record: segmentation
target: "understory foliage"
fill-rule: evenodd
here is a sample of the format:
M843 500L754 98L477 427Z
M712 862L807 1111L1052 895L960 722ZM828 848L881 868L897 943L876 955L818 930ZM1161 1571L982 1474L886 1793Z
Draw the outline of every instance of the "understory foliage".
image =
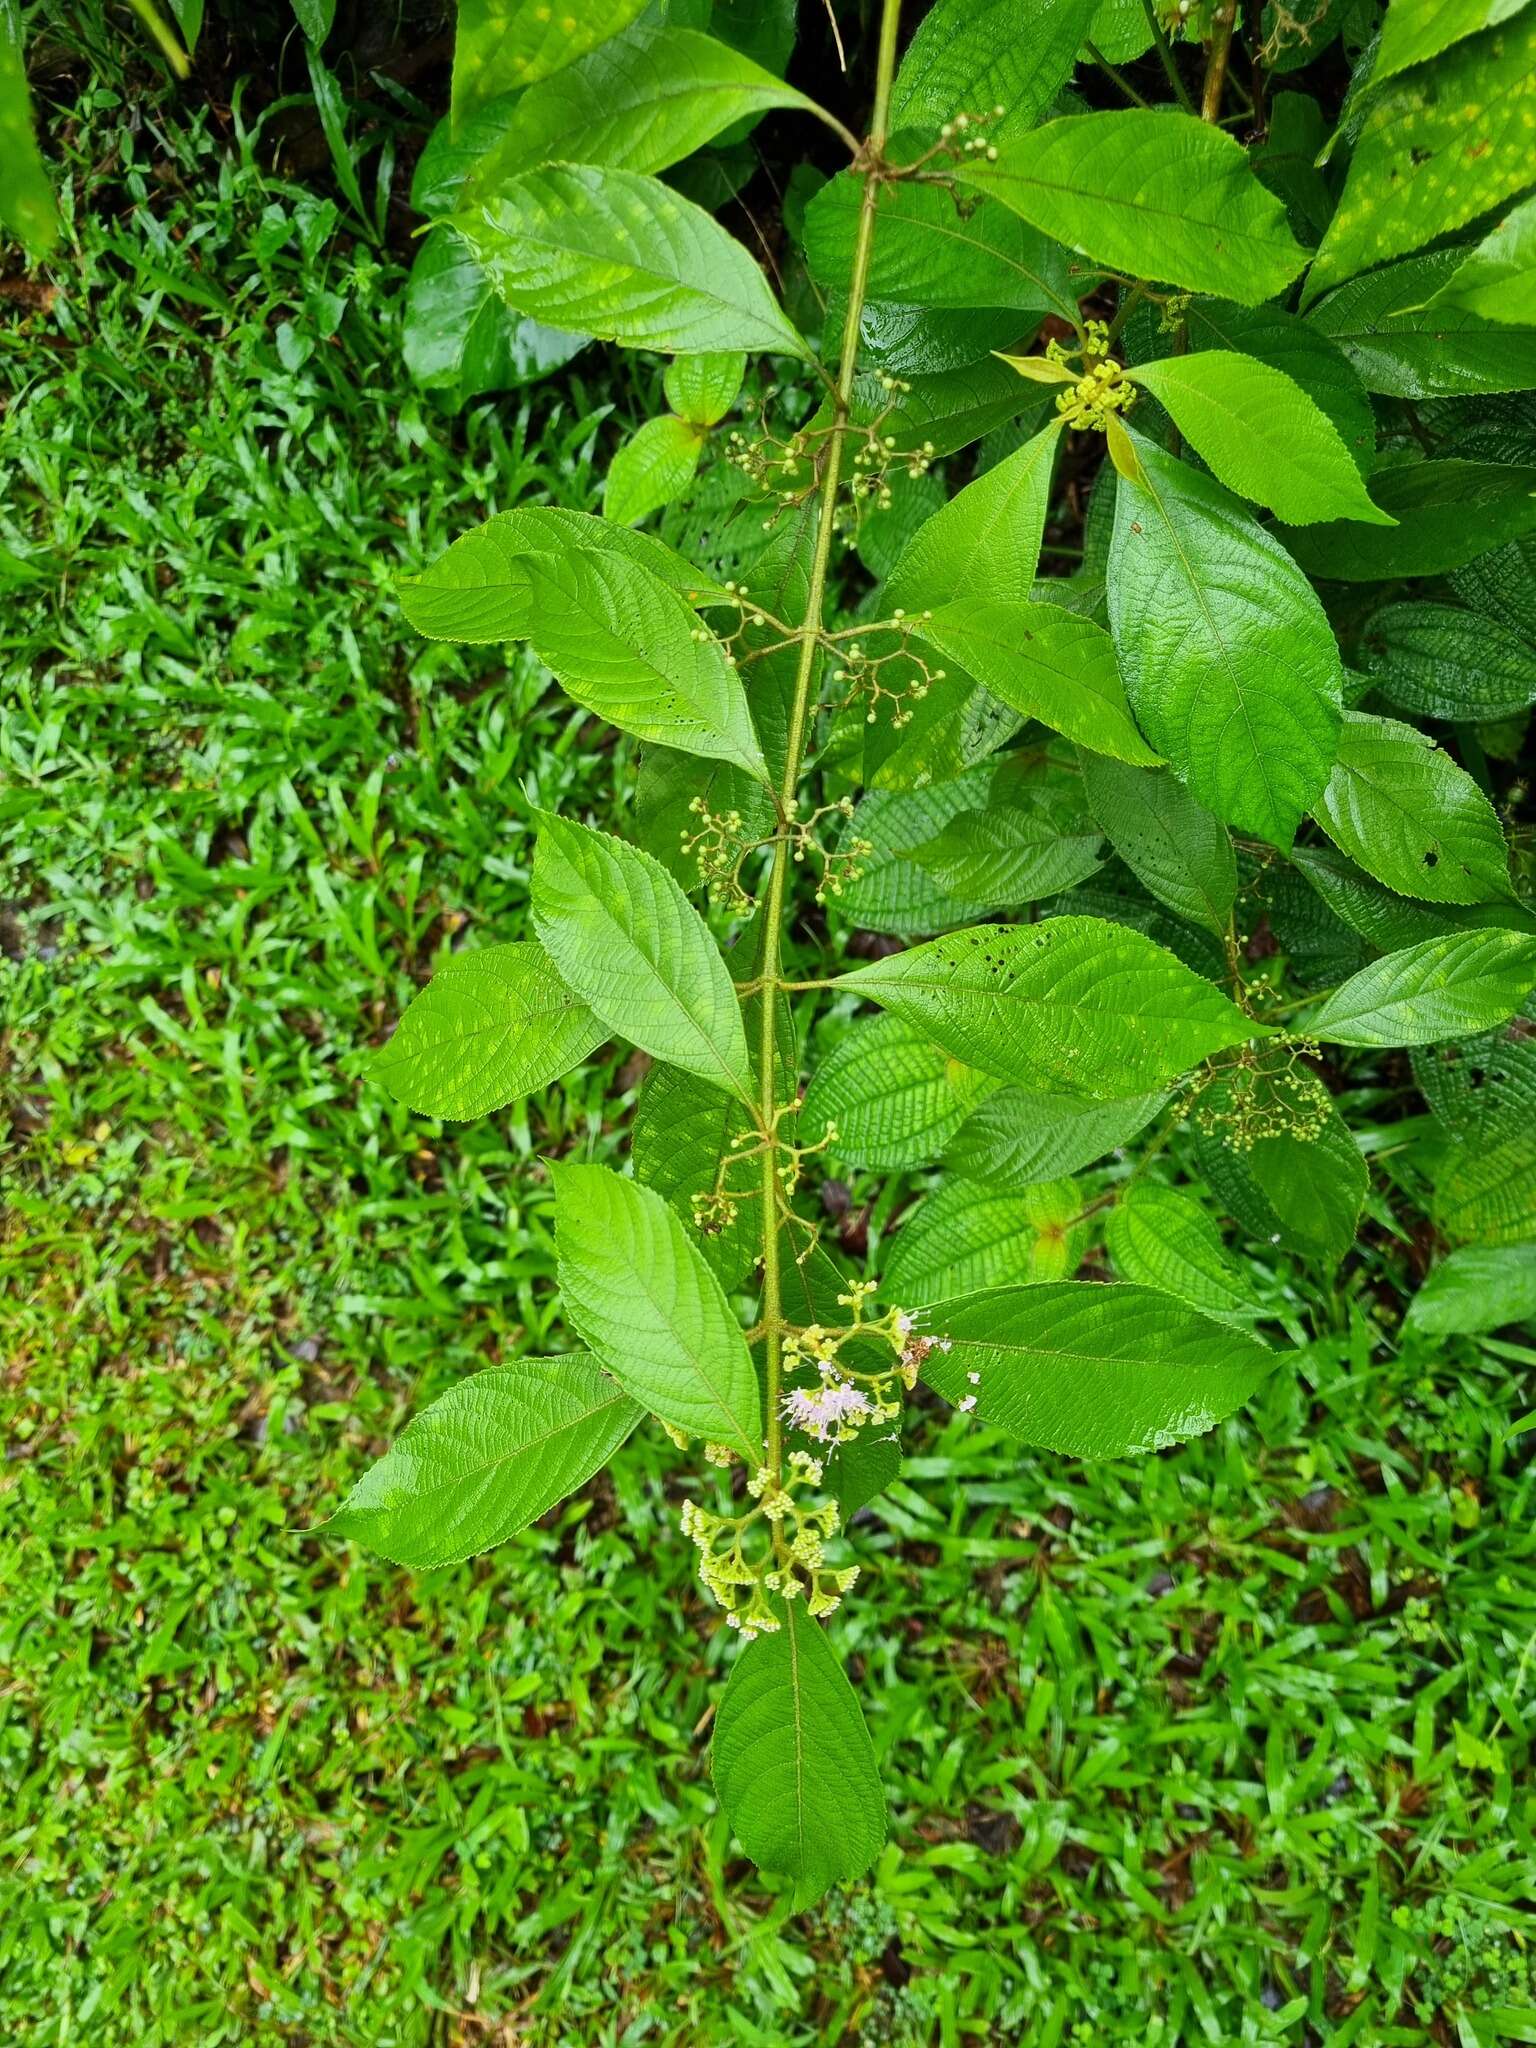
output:
M423 1115L469 1120L556 1083L614 1037L648 1055L626 1174L573 1156L552 1161L561 1303L582 1351L490 1367L428 1406L353 1492L332 1526L417 1569L474 1555L530 1524L653 1421L697 1454L682 1524L713 1602L744 1641L713 1719L713 1781L738 1840L803 1905L868 1868L885 1837L885 1805L862 1709L823 1620L858 1591L857 1514L900 1473L902 1416L921 1388L1032 1446L1079 1458L1158 1451L1231 1415L1308 1331L1276 1274L1283 1254L1325 1292L1367 1218L1436 1253L1413 1316L1429 1330L1492 1329L1536 1307L1536 930L1519 758L1536 675L1536 6L1328 0L1307 16L1205 0L885 3L847 59L870 107L863 134L786 82L794 10L606 3L574 13L465 1L449 119L417 169L417 202L434 220L412 282L416 366L465 393L509 385L597 340L663 357L659 406L611 463L604 515L530 504L493 517L399 585L408 622L430 639L523 644L636 762L627 830L542 814L524 931L451 955L377 1056L377 1078ZM784 194L779 238L749 248L714 216L732 197L729 147L762 118L803 121L810 153ZM915 1176L920 1197L871 1259L836 1222L849 1175ZM1348 1117L1404 1081L1423 1101L1366 1159Z

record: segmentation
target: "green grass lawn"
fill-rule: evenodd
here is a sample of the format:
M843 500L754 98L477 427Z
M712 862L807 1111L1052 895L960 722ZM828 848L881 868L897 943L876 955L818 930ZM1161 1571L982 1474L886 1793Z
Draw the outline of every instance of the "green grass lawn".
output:
M893 1794L892 1838L871 1879L796 1919L733 1853L707 1783L708 1712L734 1645L697 1588L678 1518L684 1460L644 1430L585 1494L491 1556L418 1579L312 1530L417 1403L493 1357L567 1345L554 1311L546 1154L616 1148L612 1102L636 1077L595 1068L567 1090L464 1130L413 1119L363 1077L367 1052L467 919L497 938L521 931L531 806L611 817L628 776L530 662L417 642L400 622L389 580L490 510L542 495L594 509L608 450L609 362L451 418L411 391L399 363L401 266L341 234L331 201L264 171L265 145L162 105L133 122L105 96L66 137L74 225L52 306L1 300L0 1099L7 1115L0 1360L8 1457L0 1492L0 2034L7 2043L591 2044L1402 2043L1536 2042L1536 1985L1526 1933L1536 1870L1529 1746L1536 1715L1536 1433L1520 1431L1534 1354L1510 1344L1399 1336L1400 1248L1385 1229L1254 1405L1212 1437L1144 1463L1090 1466L1019 1453L1001 1437L927 1410L902 1479L860 1530L872 1566L839 1619Z

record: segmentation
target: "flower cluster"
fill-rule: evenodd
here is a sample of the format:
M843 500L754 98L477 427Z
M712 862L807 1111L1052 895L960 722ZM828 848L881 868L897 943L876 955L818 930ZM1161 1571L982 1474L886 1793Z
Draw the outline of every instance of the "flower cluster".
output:
M700 1580L726 1613L727 1623L748 1639L782 1626L768 1596L787 1601L804 1597L809 1613L819 1618L834 1611L859 1577L859 1567L828 1567L824 1547L840 1531L840 1513L835 1501L810 1502L802 1497L821 1484L824 1466L806 1452L791 1452L781 1484L764 1465L749 1477L746 1492L755 1505L736 1516L717 1514L690 1500L682 1510L682 1527L700 1550Z
M792 856L796 863L811 862L820 867L820 880L814 893L817 904L825 904L829 897L839 897L847 885L857 881L863 874L862 862L873 850L872 842L862 837L845 835L833 846L824 845L816 829L824 818L851 819L855 807L852 798L844 797L834 802L819 807L802 820L795 816L797 806L793 800L789 806Z
M911 638L932 615L930 610L912 617L898 607L890 617L859 629L859 637L845 640L829 635L830 647L840 664L832 670L832 682L845 685L845 693L833 707L842 710L861 702L866 705L866 723L876 724L882 702L890 704L892 726L899 729L911 721L914 705L926 697L933 685L945 679L947 670L930 664ZM864 638L873 635L894 636L894 644L879 653L870 653ZM894 682L888 679L892 664L897 664Z
M1319 1057L1319 1046L1300 1038L1281 1045L1242 1046L1225 1058L1211 1061L1197 1086L1191 1113L1197 1126L1235 1151L1246 1152L1262 1139L1288 1135L1309 1143L1317 1139L1333 1114L1332 1098L1324 1082L1304 1060Z
M1136 398L1136 389L1126 378L1123 365L1107 353L1110 342L1109 328L1100 320L1088 320L1083 327L1081 349L1068 351L1058 339L1047 342L1045 360L1066 370L1075 355L1082 370L1076 381L1057 395L1056 407L1069 429L1106 431L1109 415L1126 413Z

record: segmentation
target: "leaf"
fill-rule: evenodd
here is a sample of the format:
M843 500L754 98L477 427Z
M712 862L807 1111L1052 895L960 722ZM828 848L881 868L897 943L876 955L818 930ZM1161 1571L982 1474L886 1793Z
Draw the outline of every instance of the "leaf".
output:
M853 990L926 1031L958 1059L1020 1086L1102 1099L1165 1084L1209 1054L1264 1033L1211 985L1142 934L1100 919L1066 916L1027 926L984 926L957 932L837 976L834 985Z
M1144 1183L1131 1187L1109 1213L1106 1234L1110 1254L1125 1279L1169 1295L1214 1320L1247 1326L1263 1312L1253 1304L1247 1282L1227 1253L1215 1222L1192 1196L1166 1186Z
M1536 1241L1536 1126L1527 1123L1489 1147L1452 1147L1442 1167L1431 1179L1431 1205L1434 1224L1453 1242L1479 1241L1488 1246Z
M482 105L456 126L449 117L442 118L432 129L413 169L409 194L411 207L422 214L435 215L451 211L470 174L501 138L515 118L521 94L514 90Z
M1216 483L1134 436L1147 481L1144 489L1122 479L1117 490L1109 585L1109 618L1126 692L1142 730L1202 804L1226 822L1251 830L1284 850L1326 781L1337 745L1343 671L1334 637L1316 595L1278 541Z
M978 595L939 606L916 627L918 637L947 659L955 662L1005 704L1077 740L1129 762L1149 764L1159 760L1133 724L1110 636L1092 621L1055 605L1007 599L987 602Z
M1429 1335L1482 1334L1508 1325L1536 1321L1536 1244L1514 1244L1497 1247L1469 1247L1452 1253L1435 1266L1409 1308L1406 1322Z
M718 352L676 356L663 375L663 387L668 403L682 419L698 427L712 427L730 410L740 391L747 361L741 352Z
M1458 251L1461 260L1435 293L1431 309L1453 309L1485 320L1530 329L1536 328L1536 199L1535 195L1519 204L1469 252Z
M893 1436L875 1436L867 1429L838 1447L830 1463L826 1479L837 1498L844 1526L848 1526L857 1512L887 1490L900 1474L902 1459L900 1442Z
M1381 32L1370 83L1377 87L1390 78L1437 55L1463 39L1511 18L1522 10L1527 0L1391 0Z
M417 383L428 389L452 390L459 405L484 392L515 389L563 365L585 345L588 337L561 332L513 312L500 301L477 261L454 232L438 226L423 240L407 282L402 343L405 366Z
M502 137L483 157L468 185L468 203L489 202L510 179L551 162L598 165L641 173L660 173L694 153L741 119L779 106L816 111L804 96L720 40L687 27L640 22L523 92Z
M594 167L553 166L520 174L473 211L451 217L509 305L554 325L628 345L680 353L743 350L807 357L807 345L785 319L751 255L706 212L651 176Z
M1508 901L1471 905L1435 905L1407 900L1369 876L1329 845L1294 848L1291 860L1335 916L1379 950L1395 951L1449 931L1490 927L1536 931L1536 917Z
M585 1059L607 1034L604 1027L563 983L538 945L526 942L484 947L450 957L411 1003L386 1046L372 1058L371 1073L401 1102L426 1115L462 1122L500 1108L548 1085Z
M1441 296L1459 270L1465 251L1452 249L1408 259L1350 281L1321 300L1310 312L1309 323L1342 347L1368 391L1415 400L1525 389L1536 383L1536 330L1493 323L1471 309L1428 303Z
M1015 908L1075 886L1102 866L1102 834L1078 804L1069 812L1059 788L1039 791L1036 802L962 812L934 838L915 849L914 857L947 892L962 900L980 901L994 909Z
M1201 1091L1194 1119L1200 1168L1215 1196L1250 1236L1334 1265L1351 1246L1368 1186L1367 1168L1348 1129L1309 1069L1281 1068L1253 1076L1220 1074ZM1255 1097L1264 1116L1253 1136Z
M306 37L316 45L323 43L329 34L334 20L335 0L292 0L293 13Z
M1350 359L1337 342L1314 325L1271 306L1252 308L1217 299L1195 299L1186 314L1189 344L1192 351L1227 350L1253 357L1284 373L1303 388L1330 420L1359 468L1369 471L1374 453L1376 436L1375 419L1367 393Z
M1144 1287L1067 1281L1032 1287L991 1290L936 1305L924 1326L951 1347L930 1353L922 1376L951 1402L976 1395L975 1417L1037 1447L1084 1458L1113 1457L1154 1450L1207 1431L1247 1401L1276 1362L1275 1352Z
M1374 92L1355 143L1339 205L1309 274L1308 294L1416 248L1486 212L1530 183L1531 116L1536 115L1536 12L1528 7L1519 18L1462 41L1430 69L1416 69Z
M624 28L641 12L646 0L582 0L582 8L558 11L545 0L459 0L452 80L452 105L455 124L479 104L513 88L527 87L561 69Z
M866 1872L886 1839L886 1809L872 1745L857 1699L822 1630L800 1601L789 1601L781 1628L749 1641L734 1667L719 1706L711 1749L711 1770L718 1798L736 1836L760 1871L791 1880L790 1907L798 1912L815 1903L834 1883L851 1881Z
M765 763L752 724L741 679L718 640L703 628L688 603L648 568L620 553L581 550L526 556L523 566L531 587L531 612L526 630L530 644L575 701L626 732L703 757L727 760L766 780Z
M886 1172L931 1164L979 1100L997 1085L989 1078L953 1058L915 1027L892 1015L857 1021L828 1056L815 1067L801 1107L798 1126L804 1142L819 1143L830 1125L838 1134L831 1147L838 1159L856 1166Z
M624 1442L640 1419L641 1409L584 1354L556 1358L524 1358L475 1373L421 1410L383 1457L370 1466L326 1527L416 1571L430 1569L482 1553L513 1536L589 1480Z
M869 293L876 299L933 308L967 309L979 306L1011 309L1020 315L1051 313L1075 321L1080 290L1074 290L1067 252L1007 208L972 198L963 212L956 196L941 186L901 181L879 185L875 229L869 264ZM849 277L858 238L865 183L853 170L828 180L806 210L804 244L810 275L827 288L841 288Z
M655 1192L603 1166L550 1162L556 1198L556 1244L562 1307L596 1360L646 1409L682 1432L732 1447L755 1466L762 1456L762 1414L757 1376L747 1345L719 1282L667 1203Z
M1426 1044L1485 1031L1511 1017L1536 987L1536 938L1514 931L1488 929L1437 936L1372 962L1337 989L1296 1027L1310 1037L1349 1045L1394 1047Z
M952 899L912 857L917 846L930 842L957 814L989 801L996 769L985 762L952 779L908 791L878 791L863 798L848 828L850 836L867 841L871 850L860 857L861 877L845 886L837 906L849 921L876 931L910 935L981 917L988 906Z
M615 454L610 463L604 490L603 515L624 524L633 524L682 495L696 473L705 438L702 431L668 413L644 422Z
M536 930L560 976L607 1026L654 1056L702 1076L716 1087L750 1096L753 1081L736 991L710 932L675 880L652 857L606 834L542 812L531 890Z
M1376 690L1398 708L1419 716L1451 721L1488 721L1517 716L1536 702L1536 649L1496 619L1447 605L1412 602L1386 606L1370 618L1361 642L1362 659Z
M1236 860L1228 832L1167 769L1132 767L1085 750L1079 755L1089 809L1119 855L1151 894L1173 911L1224 940L1229 930L1237 888Z
M1078 1220L1086 1198L1070 1179L1031 1185L1018 1192L995 1190L962 1178L928 1195L899 1229L885 1263L881 1292L883 1299L911 1309L981 1288L1061 1280L1075 1270L1081 1258L1087 1230Z
M620 556L644 568L693 603L705 603L723 596L715 581L653 536L634 533L615 523L561 507L535 505L500 514L462 535L422 573L397 577L396 586L407 621L425 637L474 643L505 642L525 637L533 608L533 593L525 557L589 549Z
M886 608L914 611L926 606L939 609L967 596L1021 603L1030 599L1037 572L1060 426L1054 421L960 491L921 525L904 548L886 581L883 598Z
M1475 1151L1490 1149L1511 1135L1536 1127L1536 997L1534 993L1514 1018L1495 1030L1438 1046L1415 1048L1409 1057L1415 1081L1437 1121L1459 1145Z
M1376 472L1371 481L1376 503L1399 521L1396 530L1370 528L1351 522L1287 530L1284 543L1295 560L1314 577L1344 581L1382 581L1403 577L1436 575L1462 566L1506 542L1536 530L1536 466L1447 459L1408 463Z
M1270 508L1293 524L1340 518L1379 524L1395 523L1370 500L1353 457L1330 420L1299 385L1282 372L1250 356L1214 349L1139 366L1128 374L1164 404L1178 427L1223 485Z
M1419 730L1397 721L1350 712L1345 718L1337 762L1315 811L1318 821L1336 845L1370 874L1401 894L1439 903L1464 904L1509 897L1508 852L1496 813L1472 779Z
M907 388L894 397L874 373L856 376L849 413L854 425L864 427L880 421L882 435L894 443L894 453L917 451L936 459L965 447L993 428L1017 416L1029 401L1016 376L1004 363L992 358L933 375L914 374L904 380ZM826 407L814 417L817 427L826 424L831 412Z
M960 114L985 114L998 105L1004 110L1000 125L983 130L990 140L1024 132L1047 110L1072 69L1077 50L1088 30L1098 0L1033 0L1027 33L1021 33L1015 0L936 0L921 22L903 58L892 89L890 129L937 130Z
M1072 1175L1135 1137L1160 1111L1168 1099L1163 1090L1094 1103L1070 1096L1034 1093L1007 1087L989 1096L972 1111L949 1144L943 1162L950 1173L1011 1190Z
M0 8L0 223L20 240L32 261L46 256L58 240L59 224L53 193L37 143L21 43L19 15L7 5Z
M755 1162L741 1158L753 1128L750 1112L738 1097L721 1093L697 1075L657 1063L645 1078L631 1124L631 1155L635 1178L661 1195L679 1215L723 1286L730 1292L744 1283L761 1254L761 1224L756 1189L760 1181ZM714 1193L723 1159L737 1161L725 1184L734 1193L752 1192L728 1222L702 1230L694 1219L693 1198Z
M1307 256L1291 236L1281 203L1253 176L1245 151L1223 131L1184 113L1133 109L1064 117L1010 140L995 163L975 156L955 165L956 179L1000 200L1049 236L1106 267L1255 305L1278 294L1302 269Z

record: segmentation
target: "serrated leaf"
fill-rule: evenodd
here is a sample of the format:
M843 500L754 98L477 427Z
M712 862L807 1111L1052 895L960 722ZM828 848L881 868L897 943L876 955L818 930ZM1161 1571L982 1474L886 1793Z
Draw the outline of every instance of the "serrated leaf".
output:
M1079 755L1089 808L1119 855L1152 895L1179 915L1226 939L1237 890L1236 859L1228 832L1167 769L1134 767L1085 750Z
M1020 803L962 812L933 839L914 850L914 857L948 893L961 900L980 901L995 909L1015 908L1075 886L1103 865L1102 833L1079 806L1070 810L1061 800L1061 791L1052 788L1031 805Z
M1301 1020L1297 1029L1318 1039L1356 1046L1412 1046L1463 1037L1488 1030L1512 1016L1536 987L1536 937L1492 928L1433 937L1368 964Z
M584 0L580 11L559 12L544 0L459 0L453 62L452 102L455 124L481 103L514 88L527 87L567 66L598 44L625 28L642 10L646 0Z
M372 1058L371 1072L400 1101L423 1114L458 1121L477 1117L545 1087L585 1059L607 1034L606 1029L562 981L538 944L524 942L484 947L451 957L411 1002L386 1046Z
M702 757L729 761L766 780L766 770L739 674L685 600L650 570L620 553L583 550L524 557L522 566L530 584L530 611L526 631L531 646L575 702L628 733Z
M977 1105L956 1133L943 1157L948 1172L1011 1190L1069 1176L1129 1141L1157 1115L1169 1099L1163 1091L1093 1102L1070 1096L1034 1093L1017 1088L1002 1088Z
M631 346L681 353L744 350L807 357L807 345L784 317L751 255L706 212L654 178L626 171L576 166L554 166L519 174L471 212L453 215L453 224L474 250L506 302L546 322Z
M1281 1070L1260 1075L1265 1135L1248 1134L1254 1084L1248 1077L1219 1075L1201 1092L1195 1118L1199 1165L1215 1196L1251 1237L1334 1264L1351 1248L1368 1185L1367 1168L1346 1125L1308 1071Z
M1316 817L1333 842L1369 874L1401 894L1439 903L1466 904L1509 896L1508 853L1497 815L1477 784L1424 734L1401 722L1353 712L1346 715L1335 766L1316 808Z
M1431 303L1432 309L1455 309L1481 319L1536 330L1536 196L1514 207L1470 252L1458 252L1460 260L1450 276L1439 287Z
M967 596L1026 603L1032 594L1050 496L1053 467L1060 438L1059 424L1054 421L951 498L914 533L885 582L884 605L890 609L940 608Z
M675 356L663 375L663 390L669 404L682 419L702 428L715 425L730 410L740 391L747 361L741 352L715 352Z
M976 1420L994 1425L1030 1444L1072 1456L1098 1459L1154 1450L1207 1431L1247 1401L1276 1362L1276 1355L1251 1339L1142 1286L1068 1282L993 1290L938 1304L925 1319L925 1331L948 1340L950 1348L929 1353L922 1376L952 1403L974 1394Z
M862 428L880 420L882 435L894 442L894 453L921 451L936 459L959 450L1026 409L1030 399L1014 372L992 357L933 375L914 374L904 380L907 388L894 397L875 372L858 375L850 400L850 418ZM813 423L819 427L828 423L829 409L824 407Z
M1248 1326L1263 1312L1253 1304L1246 1281L1228 1254L1214 1220L1191 1195L1151 1182L1131 1187L1109 1213L1105 1234L1110 1254L1124 1279L1169 1295L1217 1321Z
M1396 529L1371 528L1352 521L1286 530L1285 547L1300 565L1319 580L1368 581L1435 575L1464 566L1487 552L1536 529L1536 466L1447 459L1408 463L1378 471L1371 480L1375 501L1398 520Z
M636 1178L662 1196L678 1214L724 1287L732 1291L745 1281L761 1254L760 1179L755 1162L741 1159L753 1126L746 1104L679 1068L656 1064L644 1080L631 1125L631 1158ZM733 1217L702 1230L694 1221L693 1197L712 1195L719 1181L721 1163L735 1158L737 1163L724 1179L730 1193L751 1196L742 1200Z
M1314 262L1307 287L1309 294L1422 245L1487 211L1530 182L1531 117L1536 114L1536 10L1527 8L1518 19L1463 40L1431 68L1414 68L1373 93L1355 144L1337 211Z
M643 173L659 173L694 153L740 119L780 107L814 110L807 98L725 43L687 27L641 21L521 94L498 142L483 155L467 183L466 196L471 205L490 198L511 178L547 163L596 164Z
M1122 479L1117 490L1109 588L1110 623L1126 692L1142 731L1199 800L1224 821L1251 830L1284 850L1326 781L1338 741L1343 669L1330 625L1315 594L1278 541L1218 484L1134 436L1147 481L1145 489Z
M895 1236L884 1265L881 1294L886 1301L906 1307L923 1306L981 1288L1033 1284L1063 1279L1076 1270L1088 1233L1079 1218L1087 1198L1070 1179L1034 1184L1019 1191L1001 1191L960 1179L927 1196Z
M1409 1307L1406 1322L1429 1335L1482 1334L1512 1324L1536 1321L1536 1244L1516 1244L1497 1247L1468 1247L1449 1255L1435 1266Z
M721 1089L750 1096L753 1081L737 994L710 931L671 875L655 859L609 835L542 813L532 881L532 905L535 928L559 975L606 1026L655 1056L699 1075Z
M1492 1146L1517 1132L1536 1127L1536 998L1534 994L1507 1024L1477 1036L1413 1050L1410 1056L1414 1079L1438 1123L1458 1144L1478 1151Z
M475 257L449 228L439 226L429 233L420 247L407 283L401 344L406 367L416 382L429 389L453 390L459 404L485 392L515 389L563 365L586 345L587 337L556 330L512 311L500 301Z
M1447 303L1436 304L1458 273L1465 251L1444 250L1396 263L1351 280L1316 303L1308 317L1309 324L1336 342L1347 355L1368 391L1414 400L1520 390L1536 384L1536 330L1494 323L1473 310Z
M1473 905L1436 905L1410 900L1384 886L1328 845L1294 848L1291 861L1339 920L1380 951L1395 951L1450 931L1496 926L1536 932L1536 916L1507 901Z
M1370 81L1377 86L1401 72L1422 63L1469 36L1507 20L1522 10L1528 0L1390 0Z
M1100 919L1058 916L1027 927L983 926L951 934L838 976L834 985L852 990L925 1030L957 1058L1001 1078L1042 1092L1061 1091L1100 1100L1165 1084L1213 1052L1264 1033L1220 992L1144 935Z
M1199 455L1226 487L1270 508L1288 522L1304 523L1339 518L1386 524L1396 523L1372 503L1351 453L1328 418L1301 387L1281 371L1253 357L1214 349L1138 366L1129 375L1159 399Z
M1527 1124L1486 1147L1452 1146L1431 1181L1431 1216L1442 1233L1454 1243L1478 1241L1491 1246L1536 1241L1536 1125Z
M850 836L867 841L871 850L859 858L860 878L846 885L837 902L840 912L851 922L877 931L909 935L980 917L988 906L964 903L950 898L912 857L916 847L933 839L953 817L988 801L996 769L985 762L955 778L908 791L878 791L863 798L848 828Z
M1343 348L1312 324L1273 306L1245 307L1221 299L1194 299L1186 315L1190 350L1223 349L1251 356L1284 373L1303 388L1333 424L1358 467L1368 471L1375 448L1375 419L1367 392Z
M801 1142L818 1143L829 1125L837 1130L833 1153L851 1165L887 1172L933 1163L980 1099L997 1086L996 1082L955 1059L914 1026L893 1015L858 1020L828 1056L815 1067L800 1110Z
M657 539L594 516L559 507L537 505L500 514L463 534L422 573L397 577L396 586L405 616L414 629L427 637L473 643L504 642L526 636L532 609L532 592L524 557L589 549L620 556L650 571L673 591L698 604L725 595L712 578Z
M1011 309L1019 315L1052 313L1074 321L1084 280L1074 288L1067 251L1005 207L974 199L963 212L955 196L941 186L901 181L879 185L868 289L875 299L934 308L967 309L979 306ZM851 171L827 181L806 210L804 241L811 276L830 289L843 286L850 274L863 206L865 179Z
M1034 0L1027 34L1021 33L1015 0L936 0L921 22L900 64L891 95L890 128L936 130L960 113L983 114L1000 105L1004 111L1001 123L983 130L991 140L1024 132L1050 105L1071 71L1075 55L1094 15L1097 0Z
M414 1570L427 1570L485 1552L525 1528L599 1471L634 1429L643 1411L589 1357L576 1352L562 1358L524 1358L472 1375L420 1411L383 1457L370 1466L326 1527Z
M1306 254L1291 236L1281 203L1253 176L1245 151L1224 131L1181 112L1132 109L1065 117L1010 140L995 162L974 156L955 165L959 182L998 199L1044 232L1097 264L1254 305L1278 294L1306 263Z
M1133 723L1110 635L1090 620L1055 605L1006 599L988 602L978 594L939 606L916 626L917 636L945 658L955 662L1000 701L1074 739L1131 763L1153 764L1160 758Z
M601 1166L551 1162L556 1198L556 1239L561 1297L565 1312L598 1363L643 1407L680 1430L735 1449L755 1465L762 1453L762 1412L757 1376L746 1342L718 1280L668 1204L654 1191Z
M1424 717L1450 721L1489 721L1515 716L1536 703L1536 649L1498 620L1447 605L1411 602L1387 606L1371 617L1360 642L1363 663L1377 691L1397 708Z
M836 1448L827 1472L827 1481L838 1501L844 1526L848 1526L857 1512L886 1491L900 1474L902 1461L901 1446L895 1436L879 1436L866 1429Z
M742 1845L761 1871L791 1880L791 1907L799 1912L817 1901L834 1883L851 1881L868 1869L886 1838L886 1807L870 1739L859 1703L821 1628L799 1600L784 1606L782 1627L749 1642L734 1667L716 1715L710 1766L719 1801Z
M609 465L603 500L603 515L622 524L634 524L681 495L695 476L704 444L703 431L669 413L644 422L616 452Z

